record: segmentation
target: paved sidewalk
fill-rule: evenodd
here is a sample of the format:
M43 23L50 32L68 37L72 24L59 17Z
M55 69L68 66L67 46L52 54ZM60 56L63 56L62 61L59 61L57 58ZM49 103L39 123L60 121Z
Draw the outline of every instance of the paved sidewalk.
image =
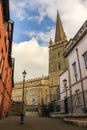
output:
M83 127L87 127L87 118L66 118L65 116L64 120L65 122L77 125Z
M30 117L32 118L28 117L25 117L24 120L24 124L20 124L20 117L15 116L13 117L9 117L2 120L2 122L0 122L0 130L87 130L87 128L79 127L78 126L66 123L61 119L48 118L42 117Z
M54 113L50 114L50 117L54 118L58 118L62 119L67 123L69 123L80 126L81 127L87 127L87 117L82 116L84 117L77 116L75 117L76 116L71 116L59 113Z

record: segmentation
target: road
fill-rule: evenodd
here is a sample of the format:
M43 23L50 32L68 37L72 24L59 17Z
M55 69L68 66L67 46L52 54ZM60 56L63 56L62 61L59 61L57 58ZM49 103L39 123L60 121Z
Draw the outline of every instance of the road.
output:
M87 128L84 128L69 124L65 123L64 121L60 119L56 119L43 117L31 117L33 118L28 117L24 117L24 124L20 124L20 117L15 116L11 117L13 116L6 118L5 118L1 120L0 121L0 130L87 130Z

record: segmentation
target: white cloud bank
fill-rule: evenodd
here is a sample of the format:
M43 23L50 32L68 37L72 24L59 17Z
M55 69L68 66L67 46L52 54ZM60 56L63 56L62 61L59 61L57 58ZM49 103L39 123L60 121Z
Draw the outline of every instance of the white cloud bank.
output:
M33 20L34 15L30 16L29 16L28 12L29 13L28 9L32 10L37 11L39 15L35 17L38 23L42 22L42 21L46 15L47 16L54 21L56 21L56 18L57 10L59 10L60 16L62 20L63 25L65 32L68 37L68 38L72 38L85 21L87 18L87 0L10 0L10 5L11 11L15 17L19 19L20 20L26 19L27 20ZM34 78L43 75L47 75L48 69L48 48L43 46L41 47L36 40L30 40L32 41L28 41L13 45L13 58L14 56L16 60L15 67L15 81L23 80L22 79L22 73L24 69L27 71L27 78ZM33 30L31 32L28 30L25 32L27 36L28 35L35 36L35 37L38 41L39 37L40 39L44 40L44 42L48 40L48 34L53 36L53 33L51 33L52 29L50 29L50 31L45 33L41 32L38 33ZM27 7L27 11L26 9Z
M50 38L52 38L53 42L54 41L55 29L56 28L52 28L49 32L45 32L37 31L39 32L30 30L27 31L24 31L23 33L28 36L31 37L35 37L33 38L37 39L38 42L40 40L44 42L42 43L44 46L48 46Z
M57 10L60 12L61 20L62 18L63 25L65 29L65 31L68 37L71 38L74 36L77 31L87 18L87 0L49 0L51 1L47 0L10 0L10 7L12 12L18 19L22 20L24 19L33 20L34 18L37 19L37 23L42 22L42 20L43 20L45 16L47 16L54 21L56 20L56 16ZM31 16L29 15L28 10L34 11L38 11L38 16L33 16L33 15Z
M43 75L48 75L48 47L42 46L41 47L35 39L32 39L29 41L22 42L18 44L13 44L13 52L12 50L13 54L12 54L14 58L15 56L15 61L14 76L15 82L21 81L22 79L22 73L25 69L27 73L26 78L26 79L30 79L42 76Z

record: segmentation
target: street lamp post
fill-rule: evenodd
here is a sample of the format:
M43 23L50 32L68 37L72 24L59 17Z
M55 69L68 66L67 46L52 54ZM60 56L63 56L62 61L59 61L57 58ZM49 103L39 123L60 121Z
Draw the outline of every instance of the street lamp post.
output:
M24 120L24 92L25 80L26 74L27 74L25 70L22 72L23 78L23 85L22 98L22 106L21 119L21 124L23 124Z
M66 93L66 99L67 97L67 80L65 79L64 78L63 82Z
M68 106L67 93L67 80L65 79L64 78L63 82L66 94L66 97L64 101L66 102L64 102L65 104L65 113L68 113Z

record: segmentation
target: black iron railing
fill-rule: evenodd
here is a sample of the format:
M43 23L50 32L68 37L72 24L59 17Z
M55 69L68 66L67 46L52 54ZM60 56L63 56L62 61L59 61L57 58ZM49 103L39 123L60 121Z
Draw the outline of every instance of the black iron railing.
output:
M71 102L71 97L67 97L67 101L65 100L60 100L52 102L49 104L50 112L56 112L71 113L86 113L87 111L87 91L84 91L84 94L85 98L84 96L85 100L86 108L84 107L83 96L82 92L79 92L77 95L77 93L73 95L72 96L72 105ZM66 109L67 106L67 110ZM67 105L66 104L67 102Z

